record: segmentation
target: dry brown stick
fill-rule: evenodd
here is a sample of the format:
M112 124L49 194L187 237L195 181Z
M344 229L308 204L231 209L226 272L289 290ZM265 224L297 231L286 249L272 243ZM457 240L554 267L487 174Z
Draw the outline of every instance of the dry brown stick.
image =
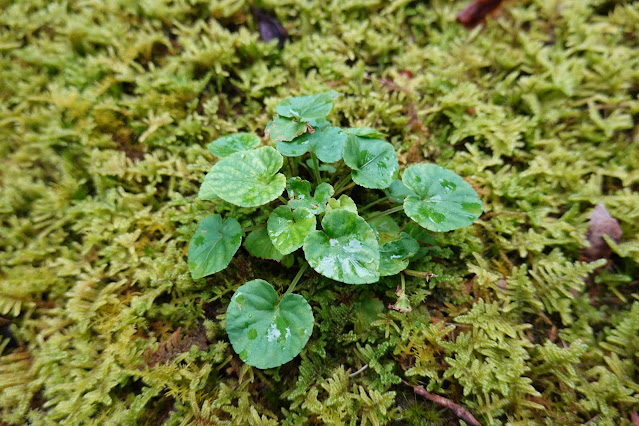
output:
M474 426L481 426L481 425L470 412L460 405L455 403L448 399L438 395L428 392L421 386L414 386L407 382L403 381L405 385L413 387L414 392L419 395L435 403L451 410L457 417Z

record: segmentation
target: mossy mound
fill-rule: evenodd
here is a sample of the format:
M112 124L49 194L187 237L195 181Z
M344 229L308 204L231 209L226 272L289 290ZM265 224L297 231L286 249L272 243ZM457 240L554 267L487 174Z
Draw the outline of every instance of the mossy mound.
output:
M65 424L419 424L457 422L452 412L417 397L402 379L463 405L483 423L629 424L639 408L639 2L615 0L529 0L505 3L495 18L470 31L454 21L465 1L353 0L264 0L255 5L276 14L291 36L284 46L262 42L248 0L83 1L1 0L0 35L0 307L3 335L0 363L0 405L4 424ZM227 133L263 129L282 98L332 89L344 94L336 100L332 120L343 126L369 126L388 134L405 164L421 160L445 166L466 177L481 195L486 212L473 227L436 235L427 255L410 268L437 275L430 280L410 277L405 284L413 312L389 311L399 276L368 286L338 286L317 276L296 287L312 305L317 325L300 357L280 368L262 371L245 366L231 349L224 330L224 313L232 292L246 281L260 277L279 287L286 285L296 273L271 261L254 260L241 251L226 271L194 282L186 264L187 243L201 218L212 211L235 217L244 228L265 220L259 208L245 209L197 200L198 184L213 162L205 144ZM624 237L608 260L580 261L592 208L600 202L620 222Z

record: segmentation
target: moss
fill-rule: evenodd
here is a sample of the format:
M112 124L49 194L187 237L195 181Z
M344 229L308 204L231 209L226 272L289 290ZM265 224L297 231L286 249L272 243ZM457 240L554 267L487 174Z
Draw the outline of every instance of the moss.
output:
M591 0L506 2L496 17L470 32L454 21L465 1L242 1L48 2L0 2L0 242L0 311L11 336L0 341L0 407L6 423L195 424L414 423L415 417L450 420L450 413L408 397L402 379L417 383L468 408L484 424L519 422L630 424L630 415L639 409L638 259L639 209L639 54L639 4L629 1ZM411 268L438 275L429 282L410 276L405 287L414 311L403 314L383 308L395 301L396 276L372 286L340 288L318 277L297 286L312 305L319 325L300 358L278 370L257 371L243 365L230 349L224 330L224 311L234 288L258 276L282 287L296 271L239 255L226 272L193 282L186 263L187 243L199 219L212 210L236 217L245 228L262 212L196 200L198 184L212 163L205 147L210 140L231 132L263 130L279 99L330 88L345 94L335 101L335 121L344 126L372 126L388 135L401 154L443 165L466 177L482 196L486 212L474 227L432 237ZM620 222L624 235L608 264L580 262L590 211L599 202ZM250 6L270 8L291 34L283 49L261 42ZM585 281L599 267L605 271Z

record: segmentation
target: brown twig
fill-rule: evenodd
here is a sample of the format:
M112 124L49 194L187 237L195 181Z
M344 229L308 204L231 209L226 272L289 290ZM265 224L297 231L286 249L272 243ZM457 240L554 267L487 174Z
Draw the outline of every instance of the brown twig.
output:
M422 386L414 386L407 382L403 381L405 385L412 387L415 393L435 403L451 410L459 419L463 420L469 424L475 426L481 426L481 425L468 410L446 398L426 391Z

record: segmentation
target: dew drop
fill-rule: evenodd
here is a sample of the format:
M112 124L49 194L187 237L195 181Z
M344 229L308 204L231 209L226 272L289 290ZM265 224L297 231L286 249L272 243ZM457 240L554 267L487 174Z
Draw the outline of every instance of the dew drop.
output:
M256 329L251 328L248 332L248 337L250 340L254 340L256 339L258 334Z

